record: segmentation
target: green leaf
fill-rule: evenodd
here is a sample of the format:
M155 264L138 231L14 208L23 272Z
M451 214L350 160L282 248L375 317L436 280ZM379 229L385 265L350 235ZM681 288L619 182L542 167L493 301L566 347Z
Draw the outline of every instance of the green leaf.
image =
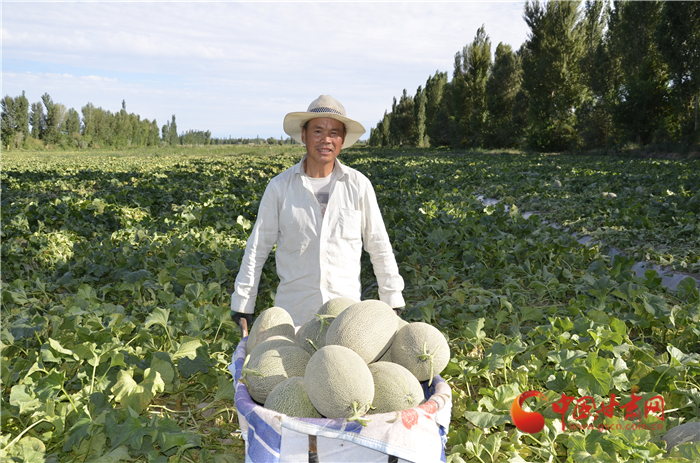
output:
M466 339L475 344L479 344L486 336L486 334L483 330L485 322L485 318L479 318L478 320L472 321L468 323L464 330L464 335Z
M235 401L235 387L233 381L225 376L218 376L217 381L218 385L215 398L215 401L226 399L226 400Z
M487 412L473 411L468 411L464 413L464 417L477 427L484 428L489 428L511 422L510 414L495 414Z
M176 352L171 356L174 361L182 358L187 357L192 360L196 359L197 353L197 348L203 345L202 341L194 338L184 337L182 342L179 346Z
M46 449L44 443L40 440L31 436L25 436L18 442L14 446L9 449L8 455L12 457L13 460L18 460L24 463L43 463L46 461L45 457Z
M195 434L182 432L176 433L159 433L158 440L162 450L165 451L177 446L179 453L188 448L197 447L201 447L201 437Z
M143 424L139 418L135 417L128 417L122 424L116 426L116 432L111 439L112 449L123 444L127 444L131 448L135 450L140 450L143 442L143 437L153 435L155 430Z
M671 451L670 456L677 458L684 458L689 461L696 462L700 461L700 442L685 442L687 443L680 444L674 447Z
M558 367L564 370L568 370L578 363L576 360L581 358L585 358L587 353L579 350L572 351L565 349L559 352L550 352L547 356L550 361L558 365Z
M78 446L83 439L87 439L91 434L94 424L90 417L82 415L69 430L69 437L66 441L63 447L63 451L66 452L71 451L74 447Z
M665 298L661 296L648 293L644 293L642 298L644 302L644 307L648 313L658 318L664 316L669 316L670 312L668 308L667 302Z
M127 446L122 445L99 457L91 460L87 463L115 463L121 461L125 461L133 459L129 453Z
M598 356L597 352L592 352L587 357L584 365L575 367L571 370L576 374L575 383L577 387L589 393L604 396L608 395L612 378L611 373L613 369L612 365L608 359Z
M34 394L29 392L27 385L22 384L13 386L10 393L10 404L19 407L20 411L20 414L30 413L40 408L41 404L38 398L35 397Z
M699 297L699 292L697 288L697 283L695 279L691 277L687 277L680 282L677 286L676 290L678 298L682 300L697 301Z
M193 375L199 372L207 373L211 365L211 361L207 358L198 355L198 356L193 359L186 357L180 358L177 364L179 372L183 377L188 378Z
M169 309L164 309L157 306L147 317L144 325L147 329L154 325L158 325L162 327L167 330L170 311Z

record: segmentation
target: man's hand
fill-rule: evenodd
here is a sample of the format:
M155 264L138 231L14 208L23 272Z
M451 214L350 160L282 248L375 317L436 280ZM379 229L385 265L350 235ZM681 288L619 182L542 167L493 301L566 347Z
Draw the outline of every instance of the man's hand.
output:
M252 326L253 322L253 314L231 311L231 316L234 322L235 323L240 326L240 322L241 318L244 318L247 322L247 327L249 331Z
M405 306L401 306L403 307L393 308L393 309L397 315L398 316L400 316L405 309Z

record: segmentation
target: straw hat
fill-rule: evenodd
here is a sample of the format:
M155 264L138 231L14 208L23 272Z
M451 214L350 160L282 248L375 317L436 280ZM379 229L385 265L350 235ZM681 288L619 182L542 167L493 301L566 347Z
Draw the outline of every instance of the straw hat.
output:
M365 128L358 122L347 117L345 109L343 105L332 97L328 95L321 95L310 104L306 112L294 112L290 113L285 116L283 126L286 133L299 143L303 143L301 138L302 128L310 119L325 117L335 119L344 123L347 130L346 136L342 148L346 148L351 146L358 141L361 136L366 132Z

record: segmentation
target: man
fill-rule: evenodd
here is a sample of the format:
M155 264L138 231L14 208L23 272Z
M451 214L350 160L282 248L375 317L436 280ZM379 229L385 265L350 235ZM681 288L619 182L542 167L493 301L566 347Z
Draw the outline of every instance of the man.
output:
M284 131L294 139L306 145L306 153L300 162L272 179L266 189L259 207L258 217L247 243L231 302L231 313L237 324L243 316L250 326L262 268L273 246L277 245L275 257L280 283L277 290L275 304L289 312L298 327L311 319L323 303L335 297L350 297L359 301L361 296L360 265L362 246L369 253L377 280L380 299L396 309L405 305L401 292L404 288L371 183L363 174L340 163L337 159L341 149L353 145L366 130L360 123L347 117L343 105L330 96L322 95L311 103L307 111L287 114L284 121Z

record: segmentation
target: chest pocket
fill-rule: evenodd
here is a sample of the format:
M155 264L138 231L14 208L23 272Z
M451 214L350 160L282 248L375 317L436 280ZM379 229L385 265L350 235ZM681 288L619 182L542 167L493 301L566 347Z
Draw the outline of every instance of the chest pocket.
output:
M354 240L361 239L361 226L362 224L361 211L349 209L340 209L339 214L339 219L340 237L349 240Z

